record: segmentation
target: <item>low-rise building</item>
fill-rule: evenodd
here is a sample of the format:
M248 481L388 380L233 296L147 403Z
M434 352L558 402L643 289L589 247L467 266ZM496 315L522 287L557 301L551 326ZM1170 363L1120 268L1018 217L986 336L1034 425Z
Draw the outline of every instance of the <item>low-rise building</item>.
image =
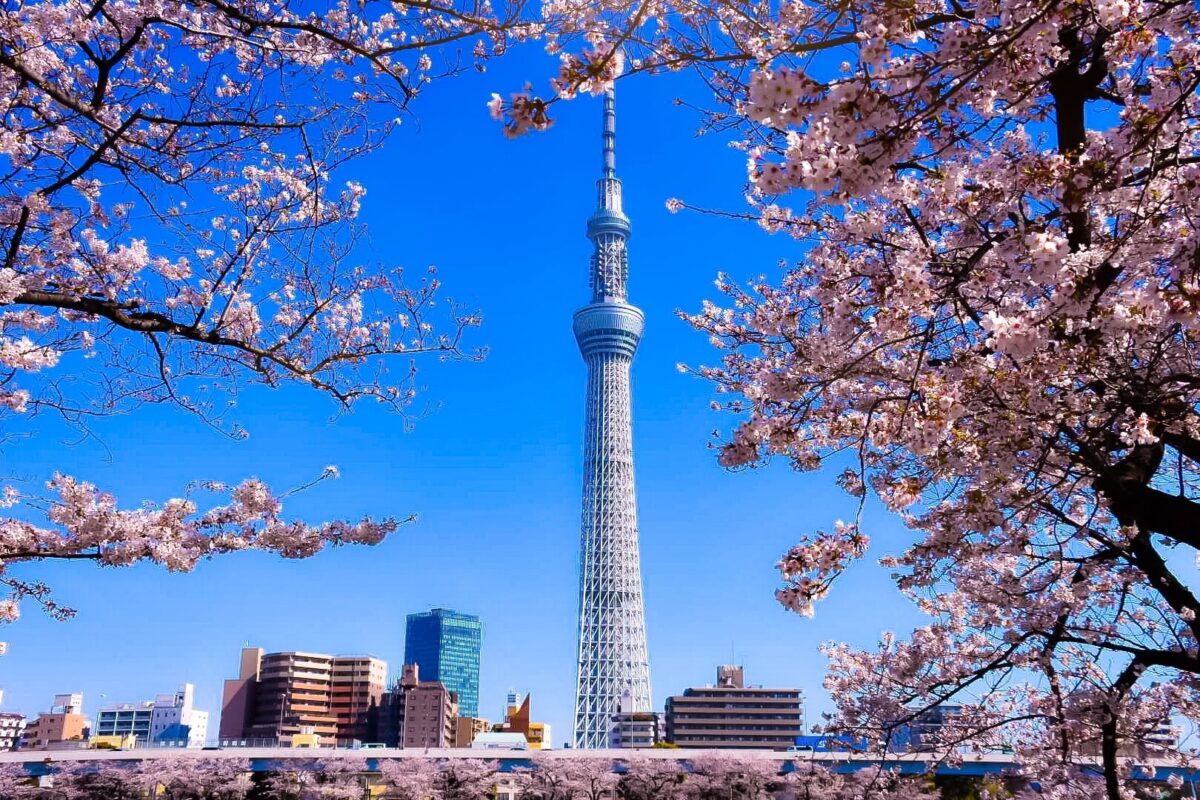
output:
M504 722L494 730L509 733L518 733L525 737L530 749L547 749L551 747L551 728L547 723L531 721L531 695L527 695L522 699L521 695L515 692L509 692Z
M681 695L668 698L666 705L666 738L669 743L686 748L758 749L787 750L805 731L804 694L800 689L788 688L745 687L743 667L725 665L717 668L717 686L689 688Z
M650 748L661 741L661 721L658 713L648 712L623 712L613 715L609 747L615 749L642 748Z
M661 741L664 726L660 715L653 712L637 712L633 710L633 705L631 693L627 691L623 694L620 704L620 711L612 716L609 737L609 747L615 749L644 748L652 747Z
M208 728L208 712L195 709L193 705L194 686L187 682L176 693L158 695L155 699L136 704L114 704L101 709L97 714L94 735L108 737L134 736L139 744L152 743L170 744L189 747L202 747L206 741Z
M552 729L550 723L534 722L530 722L526 736L531 749L550 749L552 746Z
M460 716L455 719L455 728L454 747L462 748L470 747L473 741L479 734L487 732L490 727L490 721L481 718Z
M16 749L26 728L26 719L22 714L14 712L0 712L0 751L8 751Z
M89 733L88 721L82 712L83 697L81 693L55 695L53 706L49 712L39 714L37 718L26 726L22 740L22 749L48 749L64 744L78 743L79 747L83 745Z

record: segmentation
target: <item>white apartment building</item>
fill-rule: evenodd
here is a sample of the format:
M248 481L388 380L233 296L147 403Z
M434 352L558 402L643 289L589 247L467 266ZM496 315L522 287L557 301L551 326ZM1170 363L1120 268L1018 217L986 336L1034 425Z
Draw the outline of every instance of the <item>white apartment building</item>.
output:
M23 715L15 712L0 712L0 751L7 751L15 749L26 727L26 721Z
M169 744L174 742L177 746L200 747L207 741L208 712L195 709L193 705L194 686L186 682L176 693L159 695L153 700L135 704L118 704L105 707L97 713L94 736L133 735L141 742Z

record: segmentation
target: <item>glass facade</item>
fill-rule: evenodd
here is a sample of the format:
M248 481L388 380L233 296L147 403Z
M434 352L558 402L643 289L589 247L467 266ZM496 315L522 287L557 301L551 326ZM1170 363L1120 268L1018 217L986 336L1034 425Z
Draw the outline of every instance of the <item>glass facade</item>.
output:
M439 681L458 696L459 716L478 717L479 672L482 626L478 617L445 609L436 608L426 612L411 614L407 616L404 663L419 665L418 678L423 681Z

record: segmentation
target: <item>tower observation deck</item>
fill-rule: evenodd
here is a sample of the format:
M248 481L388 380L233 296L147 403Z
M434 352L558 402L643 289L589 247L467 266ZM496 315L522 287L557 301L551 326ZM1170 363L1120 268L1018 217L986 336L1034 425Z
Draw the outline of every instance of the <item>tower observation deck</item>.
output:
M576 748L606 748L613 715L621 711L623 695L629 697L631 711L650 712L651 704L633 462L630 367L645 325L642 311L627 302L628 259L626 246L632 227L622 208L622 185L615 172L615 101L611 90L605 94L602 131L603 157L597 208L587 222L587 234L594 247L590 268L591 302L575 312L573 330L588 370L584 448L584 478L581 527L578 664L573 740Z

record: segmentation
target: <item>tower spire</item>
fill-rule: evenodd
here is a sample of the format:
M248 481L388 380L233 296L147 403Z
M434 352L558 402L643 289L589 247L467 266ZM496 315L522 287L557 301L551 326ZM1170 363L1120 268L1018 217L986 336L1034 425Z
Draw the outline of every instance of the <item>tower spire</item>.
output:
M630 222L623 212L622 185L615 172L615 99L613 89L605 92L602 131L602 175L597 182L598 200L596 209L588 221L587 234L594 244L589 284L593 291L592 303L608 300L624 300L627 292L627 265L626 242L631 234Z
M602 133L603 147L602 176L606 178L615 178L615 91L610 87L604 94L604 113Z
M623 704L633 712L650 712L651 702L639 549L639 536L633 466L630 368L644 328L644 313L627 302L627 241L632 228L622 209L621 183L615 173L615 101L611 90L605 94L602 131L603 156L597 208L588 221L587 234L594 246L590 269L591 303L575 312L573 329L588 371L584 452L584 478L581 527L578 660L574 739L576 748L606 748L613 715L622 711Z

